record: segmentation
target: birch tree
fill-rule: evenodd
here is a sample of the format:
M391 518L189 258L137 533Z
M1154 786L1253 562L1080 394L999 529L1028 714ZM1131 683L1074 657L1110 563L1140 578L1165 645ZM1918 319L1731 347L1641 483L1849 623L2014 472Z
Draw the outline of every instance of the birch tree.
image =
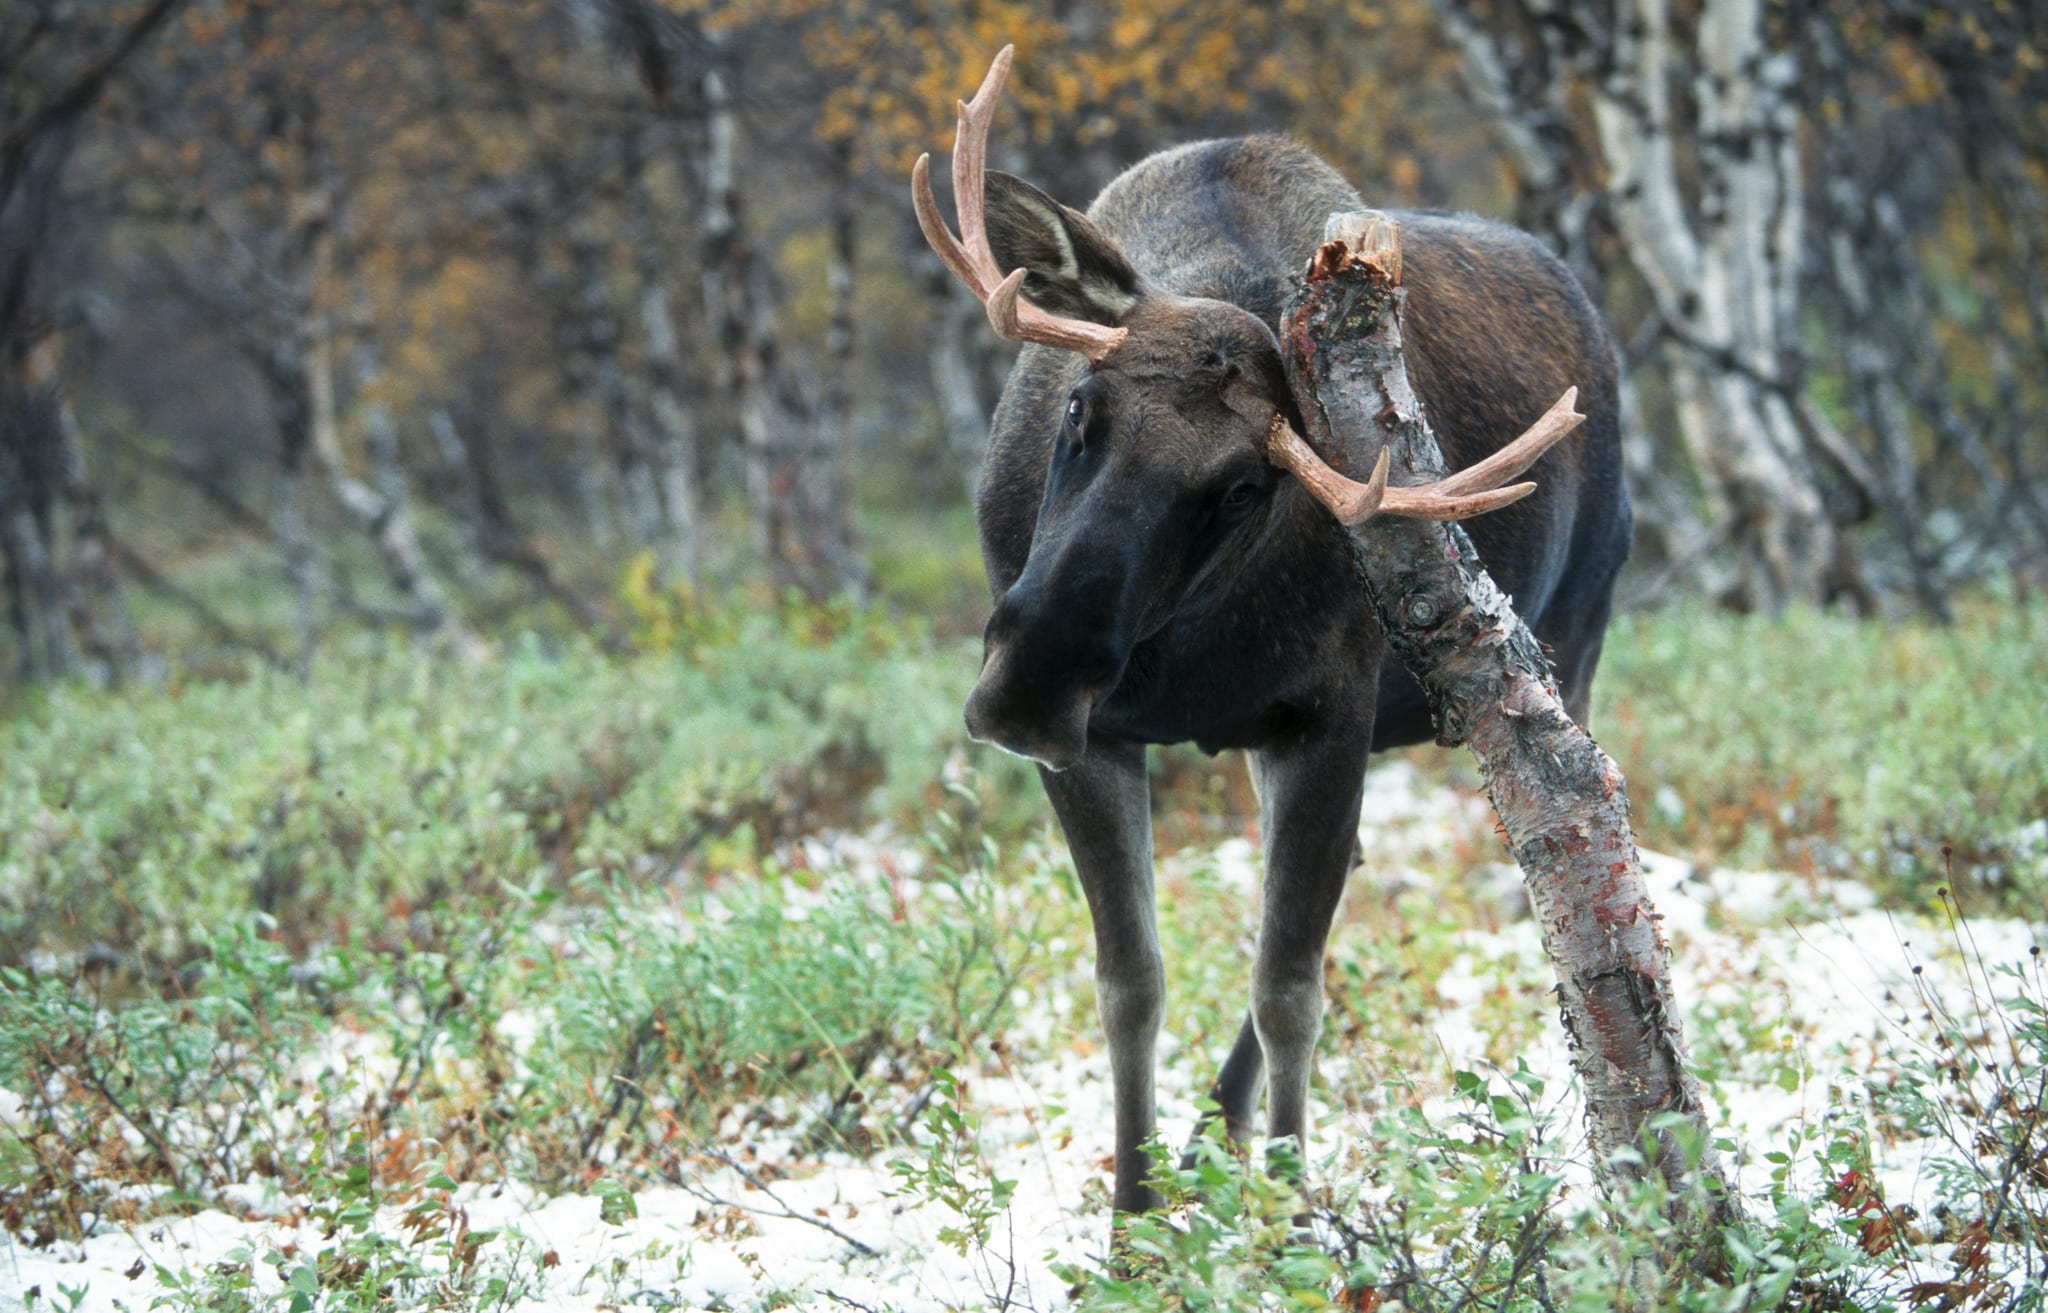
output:
M1719 584L1725 600L1748 608L1777 609L1795 597L1818 597L1852 571L1824 495L1824 465L1833 464L1861 484L1870 476L1802 393L1799 322L1805 187L1793 90L1800 72L1795 58L1769 41L1765 0L1704 0L1677 13L1672 0L1622 0L1611 6L1568 0L1432 0L1445 31L1462 54L1464 76L1522 178L1526 222L1539 224L1582 269L1590 262L1597 203L1629 274L1648 298L1671 416L1706 497L1715 540L1733 556L1733 573ZM1681 549L1690 557L1710 543L1695 541Z
M1686 523L1671 474L1681 465L1698 481L1708 523L1653 546L1678 569L1706 566L1707 583L1729 603L1772 610L1796 598L1849 598L1867 609L1884 593L1905 592L1938 616L1951 578L2042 558L2048 521L2039 493L2040 379L2048 367L2038 226L2011 222L2042 204L2038 162L2048 139L2043 31L2026 6L1991 0L1938 7L1874 0L1429 0L1469 90L1517 179L1519 221L1548 236L1605 298L1640 360L1638 425L1664 417L1681 441L1671 460L1640 433L1629 448L1637 496L1657 507L1651 526ZM1960 340L1944 330L1945 296L1964 286L1978 310L1975 330ZM1943 543L1930 530L1944 504L1953 514Z

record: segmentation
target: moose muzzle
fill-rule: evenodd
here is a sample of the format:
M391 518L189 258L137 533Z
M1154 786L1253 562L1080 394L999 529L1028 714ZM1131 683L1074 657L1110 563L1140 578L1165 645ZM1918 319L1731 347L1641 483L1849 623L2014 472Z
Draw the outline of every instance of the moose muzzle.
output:
M1072 765L1086 753L1089 718L1098 700L1114 685L1129 655L1113 607L1087 604L1092 599L1053 595L1028 571L999 601L986 628L983 667L965 706L965 723L974 740L990 743L1058 771Z

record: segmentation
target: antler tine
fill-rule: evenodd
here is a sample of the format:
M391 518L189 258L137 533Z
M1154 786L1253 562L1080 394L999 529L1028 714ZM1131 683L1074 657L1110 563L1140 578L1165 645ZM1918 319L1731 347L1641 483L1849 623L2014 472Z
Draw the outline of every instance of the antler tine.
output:
M1101 360L1123 340L1129 331L1082 320L1056 317L1017 299L1026 271L1019 268L1006 279L995 257L987 234L984 187L987 142L995 111L1014 56L1014 46L1006 45L998 54L972 100L958 103L952 171L960 231L956 237L939 213L930 182L929 154L921 155L913 167L913 202L921 230L946 267L984 303L992 326L1004 338L1076 350L1093 362Z
M983 183L988 133L993 119L993 111L1012 61L1014 46L1006 45L997 55L972 102L957 102L957 125L952 164L953 183L963 236L956 237L939 212L930 181L929 153L921 155L913 167L913 203L923 235L951 272L985 303L1002 278L986 240Z
M1521 473L1584 421L1586 416L1576 411L1578 389L1573 385L1528 430L1493 455L1431 486L1445 494L1462 495L1483 490Z
M957 130L952 159L952 175L962 242L971 244L966 253L981 276L975 290L985 302L1003 278L987 236L985 213L985 177L987 146L996 108L1014 56L1014 45L1006 44L997 54L973 99L957 103Z
M1371 478L1363 485L1332 470L1287 423L1284 414L1275 413L1266 442L1267 458L1296 477L1345 527L1354 527L1377 513L1439 521L1464 519L1506 506L1533 492L1537 485L1528 481L1500 487L1500 481L1522 472L1586 418L1574 410L1578 391L1573 386L1521 436L1486 460L1437 482L1420 487L1387 488L1389 452L1383 448Z
M920 155L913 167L913 202L920 228L930 246L953 275L978 293L975 274L964 247L960 244L938 212L929 177L929 153Z
M998 335L1010 340L1034 342L1079 352L1092 362L1099 362L1128 335L1128 329L1108 327L1088 321L1052 316L1018 299L1028 271L1020 267L1005 278L986 299L987 316Z
M1363 523L1380 510L1385 495L1390 453L1384 448L1368 481L1362 484L1343 476L1329 466L1288 423L1284 413L1275 412L1266 439L1267 460L1294 475L1331 514L1347 527Z

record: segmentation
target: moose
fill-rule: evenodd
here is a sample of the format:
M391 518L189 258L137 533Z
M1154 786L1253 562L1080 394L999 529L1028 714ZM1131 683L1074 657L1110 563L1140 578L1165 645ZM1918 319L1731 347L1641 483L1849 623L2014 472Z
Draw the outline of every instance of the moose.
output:
M1307 1094L1322 1017L1325 943L1357 849L1368 753L1427 740L1434 733L1423 689L1393 660L1338 525L1303 484L1268 460L1267 436L1304 427L1275 336L1285 301L1334 212L1363 209L1359 195L1320 157L1279 135L1209 140L1165 150L1129 167L1082 213L985 164L988 131L1013 54L1006 46L960 117L952 167L959 236L940 218L925 156L912 173L920 228L947 266L981 299L998 334L1025 343L996 407L976 510L993 606L965 719L972 737L1034 760L1079 872L1094 926L1098 1006L1111 1060L1115 1116L1113 1209L1124 1214L1158 1207L1142 1146L1155 1125L1154 1062L1165 984L1156 924L1146 745L1192 742L1204 751L1245 750L1259 803L1265 870L1249 1012L1211 1090L1227 1136L1247 1140L1263 1087L1269 1137L1307 1145ZM1482 558L1550 654L1567 708L1583 724L1617 575L1631 548L1631 512L1622 479L1613 344L1570 272L1530 235L1468 215L1395 211L1402 230L1409 374L1454 472L1488 461L1568 387L1579 386L1588 421L1545 457L1537 489L1468 526ZM1527 487L1475 499L1455 475L1437 486L1389 490L1382 511L1451 520L1509 500Z

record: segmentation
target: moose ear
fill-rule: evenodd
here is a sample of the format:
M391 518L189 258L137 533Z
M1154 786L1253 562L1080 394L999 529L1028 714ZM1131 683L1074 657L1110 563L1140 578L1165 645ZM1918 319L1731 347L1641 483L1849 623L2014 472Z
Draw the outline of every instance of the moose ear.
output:
M1031 303L1052 314L1108 325L1118 325L1142 296L1138 274L1114 244L1085 216L1057 202L1027 182L1005 173L989 170L985 175L986 226L992 251L1001 271L1028 270L1021 292Z

